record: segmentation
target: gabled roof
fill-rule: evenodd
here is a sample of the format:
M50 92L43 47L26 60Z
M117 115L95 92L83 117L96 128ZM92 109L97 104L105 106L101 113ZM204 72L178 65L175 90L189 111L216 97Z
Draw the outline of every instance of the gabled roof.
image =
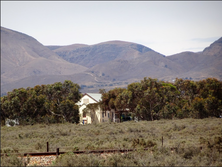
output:
M87 95L93 99L97 102L100 102L98 101L102 100L102 94L96 93L85 93L83 96Z

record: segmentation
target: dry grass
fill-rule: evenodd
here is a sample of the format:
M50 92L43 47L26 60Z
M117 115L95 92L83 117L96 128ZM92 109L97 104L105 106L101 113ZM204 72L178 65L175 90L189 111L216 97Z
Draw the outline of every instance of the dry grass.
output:
M39 124L31 126L1 127L1 152L4 153L17 152L21 153L28 152L46 152L46 142L49 142L50 151L56 151L56 148L60 148L60 151L64 151L69 152L77 150L93 150L106 149L149 148L149 151L139 151L130 153L126 155L121 155L117 154L110 156L105 162L103 158L93 155L82 155L74 161L71 157L76 155L67 154L63 156L54 164L61 167L62 163L66 166L68 162L81 165L81 163L87 164L86 166L107 165L112 166L118 165L142 166L153 165L151 166L170 165L208 165L222 165L222 140L216 143L216 139L222 139L222 119L218 118L208 118L204 119L191 119L171 120L147 121L135 122L133 121L121 123L110 123L86 125L77 125L69 123L61 124L53 124L49 125ZM163 148L162 145L162 135L163 137ZM199 150L201 146L203 150ZM215 146L219 143L218 147Z

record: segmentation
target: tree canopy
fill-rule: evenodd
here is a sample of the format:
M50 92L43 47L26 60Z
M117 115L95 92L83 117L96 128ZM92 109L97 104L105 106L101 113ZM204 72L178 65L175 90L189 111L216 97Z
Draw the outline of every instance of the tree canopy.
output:
M63 83L59 82L53 83L55 84L41 85L42 86L37 85L33 88L29 87L25 89L23 88L15 89L11 92L10 92L5 96L1 97L1 119L4 120L7 118L12 119L18 118L20 122L27 124L28 123L32 123L39 122L37 123L45 122L49 123L62 122L66 121L68 122L79 123L79 109L76 103L80 100L81 96L80 91L80 86L66 79Z
M222 116L222 82L214 78L208 78L204 80L197 81L185 80L176 78L175 82L172 83L150 78L144 78L143 80L129 84L126 88L115 88L106 92L105 90L99 90L102 95L102 100L97 105L88 105L85 111L95 110L99 105L102 111L113 110L117 111L121 114L124 112L130 112L133 116L141 120L151 120L181 118L193 118L220 117ZM67 80L62 83L58 82L53 84L43 85L37 85L33 88L21 88L8 92L6 96L1 97L1 123L7 118L12 119L18 118L20 122L26 124L47 122L46 123L68 122L79 123L79 109L76 103L80 100L81 96L79 85Z
M128 85L127 89L121 88L115 88L107 92L101 90L102 98L101 105L104 110L109 110L113 109L117 111L118 110L130 112L135 116L142 120L172 119L175 118L197 118L216 117L220 117L222 114L222 82L214 78L208 78L204 80L198 81L185 80L176 78L174 83L165 82L150 78L145 78L139 82L132 83Z

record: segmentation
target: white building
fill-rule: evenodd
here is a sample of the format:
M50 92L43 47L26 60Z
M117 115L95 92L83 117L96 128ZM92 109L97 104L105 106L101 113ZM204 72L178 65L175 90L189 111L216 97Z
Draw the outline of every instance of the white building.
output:
M17 118L13 120L14 119L9 119L7 118L5 122L5 125L9 127L12 126L20 125L19 124L19 120Z
M81 124L88 124L95 123L108 122L111 118L111 112L109 111L102 111L100 107L94 110L96 111L91 110L88 112L84 112L84 110L88 104L93 104L97 103L101 100L102 94L94 93L85 93L82 98L81 98L79 103L76 103L79 105L80 123Z

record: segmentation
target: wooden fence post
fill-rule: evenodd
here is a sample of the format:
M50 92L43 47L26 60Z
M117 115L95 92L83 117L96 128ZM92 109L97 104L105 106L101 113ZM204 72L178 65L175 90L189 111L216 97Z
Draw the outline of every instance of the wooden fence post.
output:
M47 141L47 152L49 152L49 143Z
M57 148L56 152L56 156L58 159L59 153L59 148Z
M162 137L162 148L163 146L163 135Z

